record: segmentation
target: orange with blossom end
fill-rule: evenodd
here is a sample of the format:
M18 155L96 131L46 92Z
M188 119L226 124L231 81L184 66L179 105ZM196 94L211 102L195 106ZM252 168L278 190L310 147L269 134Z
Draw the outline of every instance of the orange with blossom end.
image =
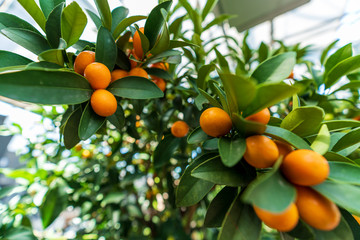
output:
M88 65L85 70L84 73L85 78L88 80L92 88L96 90L97 89L106 89L110 83L111 81L111 74L109 70L104 64L96 62L95 62Z
M172 125L171 130L172 135L178 138L180 138L184 137L188 134L189 128L188 124L186 122L182 121L177 121Z
M257 122L261 123L265 125L270 121L270 112L268 108L266 108L262 110L261 111L251 115L245 118L245 120Z
M138 59L142 59L144 54L143 52L143 48L142 47L140 35L138 31L141 31L139 32L144 33L144 28L142 27L138 30L136 31L133 37L133 42L134 52Z
M79 74L82 75L84 75L84 71L87 66L92 63L95 62L95 52L91 51L82 51L76 58L74 64L74 71Z
M128 76L128 72L124 70L118 69L117 69L111 72L111 83L117 80L125 77Z
M161 78L153 76L150 76L154 79L152 81L157 85L160 90L164 92L166 89L166 82Z
M244 156L245 161L252 166L258 168L268 168L273 166L277 160L279 156L279 152L277 147L274 141L265 136L261 135L254 135L246 138L246 150Z
M92 108L96 114L103 117L107 117L112 115L116 112L117 108L117 103L116 99L114 95L108 91L103 89L95 90L91 97L91 100L90 100Z
M228 113L221 109L216 107L212 107L207 109L201 114L200 119L200 126L205 133L210 136L214 137L218 137L223 136L229 133L232 127L232 121Z
M148 79L148 77L149 79L148 74L143 68L136 67L132 69L129 72L129 76L136 76L146 78Z

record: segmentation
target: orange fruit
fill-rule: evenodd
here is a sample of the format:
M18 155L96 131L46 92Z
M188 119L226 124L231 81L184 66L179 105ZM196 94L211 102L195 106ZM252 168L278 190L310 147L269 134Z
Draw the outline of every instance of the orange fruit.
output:
M307 187L296 186L297 194L296 205L298 209L301 219L309 225L319 230L328 231L332 230L337 227L340 221L341 217L340 211L336 205L331 201L311 188Z
M128 76L128 72L124 70L118 69L117 69L111 72L111 83L117 80L125 77Z
M74 71L79 74L84 75L84 71L87 66L92 63L95 62L95 52L91 51L82 51L76 58L74 64Z
M133 37L133 42L134 52L138 59L142 59L144 54L143 52L143 48L142 47L140 35L138 31L141 31L139 32L144 33L144 28L142 27L138 30L136 31Z
M134 76L143 77L148 79L148 77L149 79L148 74L143 68L136 67L132 69L129 72L129 76Z
M83 158L90 158L92 155L91 151L87 149L86 149L82 151L81 156Z
M304 149L300 149L291 152L285 157L283 162L281 166L281 171L289 181L295 184L303 186L309 186L316 185L321 183L328 177L330 170L329 165L327 161L323 156L316 152L311 150Z
M283 158L288 154L293 151L293 150L292 146L286 143L282 142L278 140L274 140L274 141L278 148L279 152L279 157L282 156Z
M104 64L96 62L95 62L88 65L85 70L84 73L85 78L88 80L92 88L96 90L97 89L103 89L107 88L111 81L111 74L109 70Z
M95 90L91 97L91 100L90 100L92 108L97 115L105 117L113 115L116 111L117 107L117 103L116 99L114 95L108 91L103 89Z
M261 135L255 135L246 138L246 150L244 156L245 161L252 166L258 168L265 168L272 167L278 158L279 156L279 152L277 146L274 141L265 136Z
M298 210L295 204L291 203L289 207L282 212L279 213L275 213L264 210L255 206L253 206L254 210L256 214L259 218L261 220L268 226L272 228L282 232L286 232L290 231L295 228L297 224L299 219L299 215Z
M160 63L155 63L150 66L152 68L157 68L162 69L166 71L168 71L169 67L169 64L165 62L164 63L162 62L158 62Z
M201 114L200 119L200 126L205 133L210 136L214 137L218 137L223 136L229 133L232 127L232 122L230 117L227 112L219 108L215 107L212 107L207 109Z
M355 117L352 119L355 120L360 121L360 115Z
M289 79L293 79L294 78L294 74L292 70L290 74L287 78Z
M150 76L154 79L152 81L158 86L160 90L164 92L166 89L166 82L161 78L153 76Z
M245 118L245 120L257 122L267 125L270 120L270 112L268 108L266 108L262 110L261 111L251 115Z
M354 218L358 223L359 225L360 223L360 217L356 216L357 215L352 215Z
M189 128L188 124L186 122L182 121L177 121L172 125L171 130L172 135L178 138L180 138L184 137L188 134Z

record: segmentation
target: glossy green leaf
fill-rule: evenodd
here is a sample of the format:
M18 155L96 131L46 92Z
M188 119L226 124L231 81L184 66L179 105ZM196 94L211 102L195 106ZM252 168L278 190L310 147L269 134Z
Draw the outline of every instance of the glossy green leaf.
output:
M323 155L327 152L328 152L330 144L330 133L328 129L326 124L323 124L320 129L315 139L311 145L311 148L316 152L322 155Z
M180 55L183 53L177 50L169 50L164 52L163 52L155 56L153 56L147 60L144 64L144 65L148 65L148 64L160 62L165 60L165 58L167 58L166 62L170 64L171 62L169 60L170 57L174 57L179 56L181 59Z
M343 239L350 240L354 240L354 238L351 230L349 226L346 221L342 218L338 226L334 229L330 231L323 231L315 229L313 229L315 235L315 239L318 240L345 240Z
M24 70L26 71L10 72L0 74L0 95L17 100L25 101L35 103L51 105L56 104L75 104L84 102L90 99L92 92L90 85L86 79L79 75L72 72L49 70Z
M127 55L118 47L117 50L117 52L116 65L122 69L126 71L130 71L131 69L131 64L129 59Z
M171 81L172 79L172 77L169 72L166 71L162 69L158 68L146 68L144 69L149 75L154 76L161 78L165 80L167 80Z
M238 194L238 188L230 187L224 187L215 197L211 202L207 210L204 222L204 226L213 228L216 227L221 227L221 225L225 217L228 210Z
M360 127L356 128L347 133L333 146L332 151L338 152L338 151L342 150L351 146L359 143L360 141Z
M32 230L29 228L25 228L27 227L19 226L21 227L12 228L2 233L3 235L4 240L37 240L38 238L34 236Z
M126 8L121 6L122 7L118 7L112 10L111 14L112 16L112 21L111 32L114 32L119 23L124 20L128 14L129 13L129 9Z
M354 80L348 83L343 85L334 91L333 90L332 94L339 91L348 90L358 90L360 87L360 80Z
M281 54L277 55L266 60L259 65L252 74L251 76L258 81L258 83L270 82L277 83L282 81L288 77L293 69L295 65L296 61L296 52L288 52Z
M63 137L64 135L64 144L67 149L70 149L80 142L79 133L78 135L79 126L82 114L81 107L79 107L75 110L74 110L66 120L64 124Z
M227 97L223 89L221 89L218 82L213 80L209 80L209 86L213 93L217 96L220 101L222 107L224 111L230 114L231 114L230 111L228 104Z
M118 105L115 114L112 115L108 117L107 118L111 124L113 124L118 130L122 130L125 124L125 117L123 109L120 103L120 101L118 101Z
M266 129L266 125L253 121L248 121L238 114L234 113L232 116L232 120L235 127L243 137L245 137L253 135L260 135L264 133Z
M116 40L116 44L118 48L118 50L120 50L124 52L124 54L129 45L129 41L131 36L132 36L132 33L130 31L126 31L125 33ZM125 55L128 57L126 54Z
M219 149L218 148L218 138L212 138L207 140L203 143L202 147L203 149L211 151Z
M243 113L243 116L247 117L248 116L263 109L271 106L285 99L292 97L292 95L298 92L299 90L298 88L281 83L270 83L266 84L261 84L256 87L257 88L255 97L251 103L246 108Z
M229 105L230 109L232 113L236 113L240 112L246 108L254 99L256 94L256 86L252 81L245 78L241 76L237 76L232 74L219 74L223 84L225 90Z
M83 51L86 47L86 49L92 48L95 48L95 44L91 42L83 40L80 40L72 46L74 48L79 51Z
M47 19L49 19L48 18L50 14L59 4L64 3L65 3L65 0L39 0L40 6L42 11Z
M181 33L182 29L182 26L183 22L187 15L185 15L180 17L179 17L172 22L169 27L169 32L174 35L173 39L177 39Z
M98 11L99 13L104 27L111 31L112 21L112 17L109 5L107 0L94 0Z
M219 153L223 164L227 167L232 167L236 165L242 158L243 154L245 153L246 147L246 143L244 138L231 138L221 137L219 140Z
M220 15L215 18L209 23L205 26L204 25L203 31L205 31L211 28L211 27L220 25L225 21L232 18L236 17L236 15L224 14L222 14Z
M47 40L41 35L32 31L24 29L10 28L5 28L0 31L4 34L4 35L14 42L25 48L33 53L37 55L46 50L50 49L50 47L48 44Z
M355 240L360 240L360 227L359 223L355 220L351 213L350 213L344 209L341 209L340 207L341 214L344 220L346 221L350 228L352 232L354 239Z
M340 62L331 69L326 76L325 81L325 85L328 89L329 88L339 81L341 77L351 73L351 72L360 68L360 54L356 56L350 57Z
M170 35L167 24L164 21L164 25L163 29L161 33L150 52L155 55L163 52L169 49L170 45ZM164 11L166 10L162 9L160 9ZM167 16L165 14L165 17L164 18ZM165 19L163 20L165 21Z
M288 235L297 238L295 239L308 240L313 240L314 236L312 228L308 225L303 222L300 217L297 225L294 229L289 232L286 233L286 235Z
M269 49L267 45L263 42L262 41L258 50L258 57L259 63L260 63L266 60L269 56Z
M260 219L256 215L253 209L250 205L244 204L241 200L241 195L239 195L234 201L226 214L226 217L223 222L218 238L218 240L246 240L259 239L262 227L262 223Z
M45 51L38 55L40 61L45 61L49 62L54 63L60 66L64 66L64 61L63 50L61 49L52 49Z
M188 135L187 140L188 144L195 144L200 143L204 141L208 138L207 134L200 128L202 127L198 127L195 129Z
M115 65L116 60L117 56L117 47L115 42L110 31L103 27L101 27L98 32L96 46L96 62L100 62L107 66L110 71L112 71Z
M176 206L190 206L195 204L199 202L213 187L214 183L200 179L192 177L191 175L191 171L200 164L204 162L209 159L213 158L216 155L212 153L208 153L201 156L195 159L185 170L181 178L178 186L176 190Z
M142 33L138 27L137 26L137 31L139 35L141 41L141 45L143 50L143 56L141 56L141 59L143 59L143 58L150 49L150 43L147 37Z
M67 200L67 193L66 193L64 188L58 187L49 190L44 197L45 200L39 208L41 216L42 223L44 228L48 227L59 215L67 206L68 201Z
M36 3L35 0L17 0L30 15L41 28L41 29L45 31L45 27L46 19L43 13L39 7Z
M193 169L191 173L192 176L198 178L221 185L234 186L245 186L251 182L256 176L255 169L246 164L239 164L234 167L230 168L225 166L222 162L220 157L218 156L205 161Z
M116 39L119 37L122 32L126 30L127 27L136 22L148 18L145 16L132 16L127 18L126 18L119 23L113 32L113 38Z
M318 185L311 187L329 199L334 202L338 205L353 213L353 214L360 215L360 203L358 200L360 197L360 187L352 185L343 183L339 183L331 181L326 181Z
M352 56L352 44L350 43L344 46L339 49L327 59L324 65L325 67L325 74L327 73L340 62Z
M209 74L216 69L214 64L207 64L209 65L205 65L201 66L198 72L198 77L196 81L197 87L202 89L205 90L207 81L209 78Z
M59 69L63 68L63 67L57 64L50 62L45 61L42 61L38 62L33 62L27 65L25 69L20 69L23 70L37 70L54 69Z
M78 3L74 1L69 5L65 7L62 13L61 20L61 34L62 38L66 41L67 45L67 47L69 47L76 43L80 38L87 24L87 18L85 14L82 10Z
M218 1L219 0L207 0L203 10L202 11L202 15L201 13L202 20L205 20L206 16L211 12L212 12L212 11L216 5Z
M190 42L186 41L170 40L169 45L169 49L177 48L182 47L188 47L186 46L195 47L193 48L199 47L199 46Z
M322 52L320 60L320 63L323 65L327 56L328 52L332 49L339 40L338 38L337 40L336 40L328 45Z
M22 56L11 52L0 50L0 68L15 66L22 65L26 65L32 62L31 60Z
M82 114L82 116L80 121L78 133L79 133L79 137L81 140L85 140L89 138L99 130L100 128L104 123L106 119L105 117L102 117L96 114L93 110L89 102L86 106Z
M220 67L221 71L225 74L230 74L230 70L229 65L225 57L215 48L214 49L214 50L216 54L216 59ZM219 74L220 76L220 73Z
M24 29L40 34L40 33L36 28L26 21L14 15L8 13L2 12L0 12L0 30L4 29L5 28L15 28Z
M60 43L61 33L61 19L62 13L64 6L64 4L59 4L50 14L46 23L45 30L46 30L46 34L48 41L52 48L58 48ZM43 0L46 1L48 0Z
M331 162L330 160L329 164L330 168L330 174L328 178L335 181L340 182L352 184L356 185L360 185L360 178L359 180L360 172L360 167L356 165L348 163L342 162Z
M139 77L130 76L121 79L121 80L113 82L107 89L116 96L133 99L143 99L158 98L163 97L164 93L157 87L155 83L145 78Z
M287 143L291 145L297 149L307 149L311 150L311 148L307 142L297 135L287 130L280 127L271 126L267 125L267 127L264 133L264 134L276 139L280 140Z
M324 156L328 161L332 161L348 163L354 164L356 163L352 160L346 157L334 152L327 152Z
M213 107L223 108L222 107L222 105L213 97L203 90L202 89L198 89L201 95L205 97Z
M324 118L325 114L322 108L314 106L306 106L300 107L295 109L288 114L283 120L280 126L283 128L288 130L300 136L304 137L313 134L317 133Z
M84 10L86 11L90 18L91 18L97 29L101 29L99 28L102 27L102 22L99 16L95 13L88 9Z
M165 11L169 11L172 1L166 1L162 3L153 8L148 17L145 23L144 29L144 33L147 38L149 41L150 45L149 49L153 49L151 48L154 47L157 40L158 36L165 21L163 15L160 9L164 9Z
M329 121L325 121L322 123L327 125L330 132L335 131L343 130L346 129L356 127L360 127L360 121L354 120L327 120Z
M242 196L242 200L248 203L256 206L260 208L274 213L283 211L294 201L296 196L296 192L295 187L286 180L284 178L280 172L279 167L282 162L278 161L270 172L265 173L260 176L255 180L251 182L244 192Z
M154 152L153 157L154 167L157 168L161 167L169 163L169 161L172 156L179 146L180 142L180 138L177 138L171 135L167 135L169 136L165 136L163 140L159 143Z

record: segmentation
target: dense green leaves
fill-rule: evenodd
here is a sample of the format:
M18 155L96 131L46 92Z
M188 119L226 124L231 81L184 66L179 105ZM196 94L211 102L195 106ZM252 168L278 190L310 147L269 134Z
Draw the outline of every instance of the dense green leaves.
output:
M64 8L61 18L61 34L62 38L66 41L67 45L67 47L69 47L76 43L80 38L84 30L87 23L87 18L85 14L80 7L77 2L73 1L71 4Z
M46 23L45 27L47 39L52 48L58 48L58 47L60 43L61 33L61 19L62 13L64 6L64 4L59 4L50 14Z
M46 19L43 13L39 7L36 3L35 0L17 0L23 7L31 16L41 28L41 29L45 31L45 27Z
M342 162L329 162L330 169L330 173L329 178L332 180L345 183L360 185L360 181L359 177L360 173L360 167L353 164Z
M100 27L99 31L98 32L96 46L96 62L100 62L107 66L110 71L112 71L115 65L116 60L117 56L117 47L115 42L110 31L104 27Z
M154 167L157 168L161 167L169 163L170 158L171 158L176 150L179 146L180 142L180 138L177 138L171 135L168 135L160 142L154 152L153 157Z
M360 141L360 127L358 127L347 133L333 146L332 151L336 151L337 152L344 149L356 144L358 144Z
M50 14L59 4L64 3L65 3L65 0L39 0L40 6L42 11L47 19L49 19L48 18Z
M121 6L114 9L111 13L112 17L112 21L111 32L115 32L114 31L120 22L125 19L129 12L130 11L126 8Z
M87 80L79 75L71 72L51 70L24 70L26 71L10 72L0 74L0 95L14 99L24 101L35 103L51 105L52 104L72 104L81 103L89 100L92 92L92 90Z
M165 71L165 70L158 68L146 68L143 70L147 70L146 71L149 75L154 76L161 78L165 80L172 80L172 77L169 72Z
M109 5L107 0L95 0L95 3L99 13L104 27L111 31L112 23L112 16Z
M16 228L12 228L4 232L2 232L0 233L0 237L5 240L20 240L18 239L25 240L34 240L38 239L38 238L34 236L31 229L30 228L22 227L18 227Z
M148 18L145 16L132 16L127 18L126 18L119 23L113 32L113 35L114 39L117 39L124 30L126 30L127 27L136 22Z
M13 66L22 65L26 65L32 62L31 60L22 56L11 52L0 50L0 68L8 67Z
M339 49L327 59L324 65L325 67L325 72L327 73L340 62L352 56L352 43L348 44Z
M311 149L307 142L302 139L302 138L291 132L285 129L279 127L271 126L268 125L266 129L264 134L274 138L285 142L293 146L298 149Z
M356 56L350 57L338 63L336 66L332 68L326 76L325 80L325 84L327 88L329 88L335 84L341 77L350 73L355 70L359 69L360 67L360 54Z
M79 128L78 133L79 131L79 137L81 140L85 140L92 136L92 135L96 133L103 124L105 122L105 118L98 115L94 112L89 102L86 106L82 114L82 116L80 121Z
M246 143L244 138L229 138L223 137L219 139L219 151L221 159L223 164L228 167L232 167L238 163L241 159L246 149Z

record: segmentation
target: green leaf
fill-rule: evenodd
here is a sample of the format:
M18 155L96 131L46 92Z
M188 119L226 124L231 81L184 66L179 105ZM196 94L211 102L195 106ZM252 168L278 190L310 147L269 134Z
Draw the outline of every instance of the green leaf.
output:
M172 62L168 61L170 60L170 57L175 57L179 56L181 59L182 52L175 50L169 50L164 52L163 52L155 56L153 56L146 61L143 65L148 65L148 64L160 62L165 60L165 58L167 58L166 62L170 64Z
M236 165L242 158L243 154L245 153L246 147L246 143L244 138L232 138L221 137L219 140L219 153L223 164L227 167L232 167Z
M296 63L296 52L287 52L275 56L268 59L261 63L254 71L251 76L258 81L258 83L270 82L277 83L282 81L288 77L293 69Z
M201 16L203 21L204 21L207 15L213 10L216 5L218 1L219 0L207 0L203 10L202 11Z
M75 104L84 102L90 99L92 92L91 86L86 79L76 73L63 71L51 70L26 70L24 71L0 73L0 95L17 100L49 105L58 104Z
M90 102L86 105L86 106L82 114L81 120L80 121L79 128L78 133L79 131L79 137L81 140L85 140L89 138L99 130L100 128L104 123L106 118L100 116L95 113L92 108Z
M118 130L122 130L125 124L125 117L123 109L120 103L120 101L118 101L118 105L115 114L112 115L108 117L107 118L111 124L113 124Z
M11 52L0 50L0 68L15 66L20 65L26 65L32 62L31 60L22 56Z
M258 50L258 59L259 63L260 63L266 60L269 56L269 49L267 45L263 42L262 41Z
M219 64L221 71L225 73L225 74L229 74L230 72L229 64L228 63L224 56L215 48L214 49L214 50L216 54L216 59ZM220 76L220 73L219 74Z
M46 23L45 30L46 30L46 34L48 41L52 48L58 48L60 43L61 33L61 19L62 13L64 6L64 4L59 4L50 14ZM43 0L46 1L48 0Z
M162 3L153 8L148 17L145 23L144 29L144 33L147 38L149 41L150 45L149 49L151 49L154 47L157 40L158 36L165 21L163 15L160 9L164 9L165 11L169 11L172 1L166 1Z
M359 224L349 212L344 209L342 209L340 208L341 213L344 220L346 221L350 228L352 232L354 239L355 240L360 240L360 226Z
M238 114L234 113L232 116L232 120L235 127L243 137L245 137L253 135L260 135L264 133L266 129L266 125L253 121L248 121Z
M46 19L43 13L39 7L36 3L35 0L17 0L22 6L30 15L41 28L44 32L45 31L45 27Z
M58 187L48 190L48 191L44 197L44 201L40 206L39 208L42 222L44 228L48 227L59 215L67 206L68 201L67 200L67 194L64 187Z
M325 84L326 88L329 88L335 84L341 77L350 73L355 70L359 69L360 67L360 54L356 56L350 57L340 62L331 69L328 73L325 78Z
M307 240L313 240L313 235L312 228L308 225L304 223L300 218L297 225L292 231L286 233L286 234L296 238L296 239Z
M86 49L92 48L95 48L95 44L94 43L83 40L80 40L72 46L74 48L79 51L83 51L86 47Z
M40 32L33 26L29 23L22 19L17 17L17 16L7 13L3 12L0 12L0 30L4 29L5 28L15 28L24 29L40 34Z
M322 121L323 121L325 114L323 109L319 107L313 106L306 106L300 107L295 109L288 114L283 120L280 126L281 127L290 131L302 137L308 136L316 133L319 129Z
M230 113L229 107L228 105L227 98L225 93L220 87L218 82L213 80L211 80L207 83L209 83L209 86L213 93L214 92L216 94L219 99L224 111L228 113Z
M66 41L67 45L67 47L69 47L76 43L80 38L87 24L87 18L85 14L80 7L77 2L73 1L71 4L64 8L61 18L61 34L62 38Z
M25 48L33 53L37 55L44 51L45 51L51 48L48 44L47 40L41 35L32 31L24 29L10 28L5 28L1 30L1 31L4 35L14 42Z
M208 136L207 135L201 128L202 127L198 127L195 129L188 135L187 140L188 144L195 144L200 143L206 140L207 140Z
M338 205L353 213L353 214L360 215L360 203L358 200L360 197L360 187L343 183L339 183L327 180L321 184L313 186L314 189Z
M251 104L247 106L246 111L245 109L242 115L246 117L263 109L271 106L281 101L290 97L299 91L299 89L282 83L268 83L266 84L264 83L257 86L256 96L255 97L251 103Z
M344 149L356 144L358 144L360 141L360 127L359 127L357 128L356 128L347 133L335 144L331 150L337 152Z
M32 230L28 228L20 226L21 227L12 228L7 231L4 232L6 233L2 233L4 238L4 240L37 240L38 238L34 236Z
M41 61L45 61L49 62L54 63L60 66L64 66L64 61L63 50L61 49L52 49L45 51L40 54L39 55L39 60Z
M341 220L338 226L334 229L330 231L323 231L315 229L313 229L315 235L315 239L318 240L330 240L328 239L335 240L345 240L343 239L350 240L354 240L354 238L351 230L349 226L345 220L343 219L345 218L341 218Z
M356 163L352 160L346 157L334 152L328 152L323 156L329 161L343 162L348 163L354 164Z
M151 53L155 55L163 52L169 49L170 47L170 36L166 22L164 24L163 30L160 35L159 37L155 43L154 47L150 50Z
M296 191L294 186L284 179L280 172L279 167L282 161L278 161L275 165L272 170L268 172L261 175L248 186L244 192L242 196L242 200L248 203L256 206L262 209L275 213L284 211L291 203L295 201L296 195Z
M234 186L245 186L251 182L256 176L255 169L246 164L241 163L231 168L224 166L222 162L220 156L209 159L200 164L192 170L191 175L194 177L198 178L221 185Z
M65 5L65 0L39 0L40 6L42 11L47 19L51 13L59 4L64 3Z
M218 148L218 138L213 138L206 140L203 144L203 146L202 144L203 149L211 151L213 150L217 150Z
M216 25L220 25L226 20L236 17L236 15L224 14L218 16L209 23L203 28L203 31L205 31Z
M117 47L115 42L110 31L103 27L100 27L99 31L98 32L96 46L96 52L95 56L96 58L96 62L100 62L107 66L110 71L112 71L115 65L117 57Z
M356 127L360 127L360 121L354 120L330 120L328 121L322 121L324 122L322 123L327 125L330 132L335 131L343 130L346 129Z
M18 187L16 186L10 186L8 187L1 187L0 190L0 199L7 196L8 195L16 188Z
M311 148L308 144L307 142L297 135L285 129L279 127L271 126L267 125L267 127L264 133L266 135L271 137L282 141L287 143L291 145L297 149L307 149L311 150Z
M130 11L126 8L121 6L122 7L118 7L113 10L112 11L111 13L112 17L112 21L111 32L114 32L119 23L125 19L129 12Z
M221 225L223 221L226 216L226 214L235 198L237 197L238 193L238 188L228 187L224 187L215 197L211 202L206 212L206 214L204 222L204 226L209 228L221 227Z
M121 79L121 81L116 81L110 84L108 90L116 96L133 99L143 99L158 98L163 97L164 93L156 86L156 84L149 80L141 77L130 76Z
M96 29L100 29L101 26L102 28L102 22L99 16L95 13L90 10L86 9L87 14L89 15L96 27Z
M209 65L204 65L200 67L198 73L198 77L196 81L197 87L204 90L206 89L206 85L207 81L209 78L209 74L215 69L215 65L213 64L207 64Z
M146 71L149 75L154 76L161 78L165 80L169 80L170 81L172 80L172 76L166 71L162 69L158 68L147 68L143 69L146 70Z
M314 141L311 145L311 148L316 152L322 155L323 155L327 152L328 152L330 144L330 133L328 129L326 124L323 124L320 129Z
M212 106L220 108L222 108L221 104L214 98L206 92L204 90L200 89L198 89L201 95L205 97L209 102Z
M353 164L342 162L331 162L330 160L329 164L330 168L330 174L328 178L337 182L347 183L349 184L360 185L360 181L359 177L360 173L360 167Z
M112 17L109 5L107 0L94 0L98 11L99 13L104 27L111 31L112 23Z
M260 239L260 237L262 226L261 220L257 217L252 207L246 204L241 201L241 195L239 195L234 201L226 214L226 218L223 222L218 238L218 240L251 240Z
M173 33L173 39L178 39L180 34L181 34L182 26L183 22L186 17L186 15L183 16L176 19L170 24L169 29L169 31L172 35Z
M186 41L170 40L169 45L169 49L177 48L182 47L188 47L186 46L195 47L199 47L199 46L190 42Z
M232 113L238 113L246 109L249 105L254 99L256 95L256 86L252 81L247 79L242 76L238 76L231 74L219 74L223 84L226 94L230 109Z
M153 157L154 167L157 168L161 167L169 163L169 161L172 156L179 146L180 144L180 138L177 138L171 135L167 135L169 136L165 136L163 140L159 143L154 152Z
M78 135L79 126L82 114L81 107L79 107L74 111L73 111L69 117L66 120L64 124L64 129L63 133L64 137L64 144L67 149L70 149L80 142L79 133Z
M327 46L323 51L321 55L320 61L321 65L323 65L327 56L328 52L332 49L339 40L338 38L337 40L336 40Z
M325 75L340 62L352 56L352 44L350 43L344 46L339 49L327 59L324 65L325 67Z
M331 93L333 94L339 91L348 90L348 89L351 90L358 90L360 87L360 80L354 80L348 83L343 85Z
M50 62L45 61L42 61L38 62L33 62L27 65L25 69L20 69L23 70L39 70L54 69L59 69L63 68L63 67L57 64Z
M132 16L127 18L126 18L119 23L113 32L113 38L116 39L117 39L124 30L126 30L127 27L136 22L148 18L145 16Z
M178 186L176 190L176 206L189 206L193 205L197 203L213 188L214 184L210 182L200 179L192 177L191 174L192 170L200 164L209 159L210 159L216 155L212 153L208 153L199 157L192 162L185 170L181 178Z

